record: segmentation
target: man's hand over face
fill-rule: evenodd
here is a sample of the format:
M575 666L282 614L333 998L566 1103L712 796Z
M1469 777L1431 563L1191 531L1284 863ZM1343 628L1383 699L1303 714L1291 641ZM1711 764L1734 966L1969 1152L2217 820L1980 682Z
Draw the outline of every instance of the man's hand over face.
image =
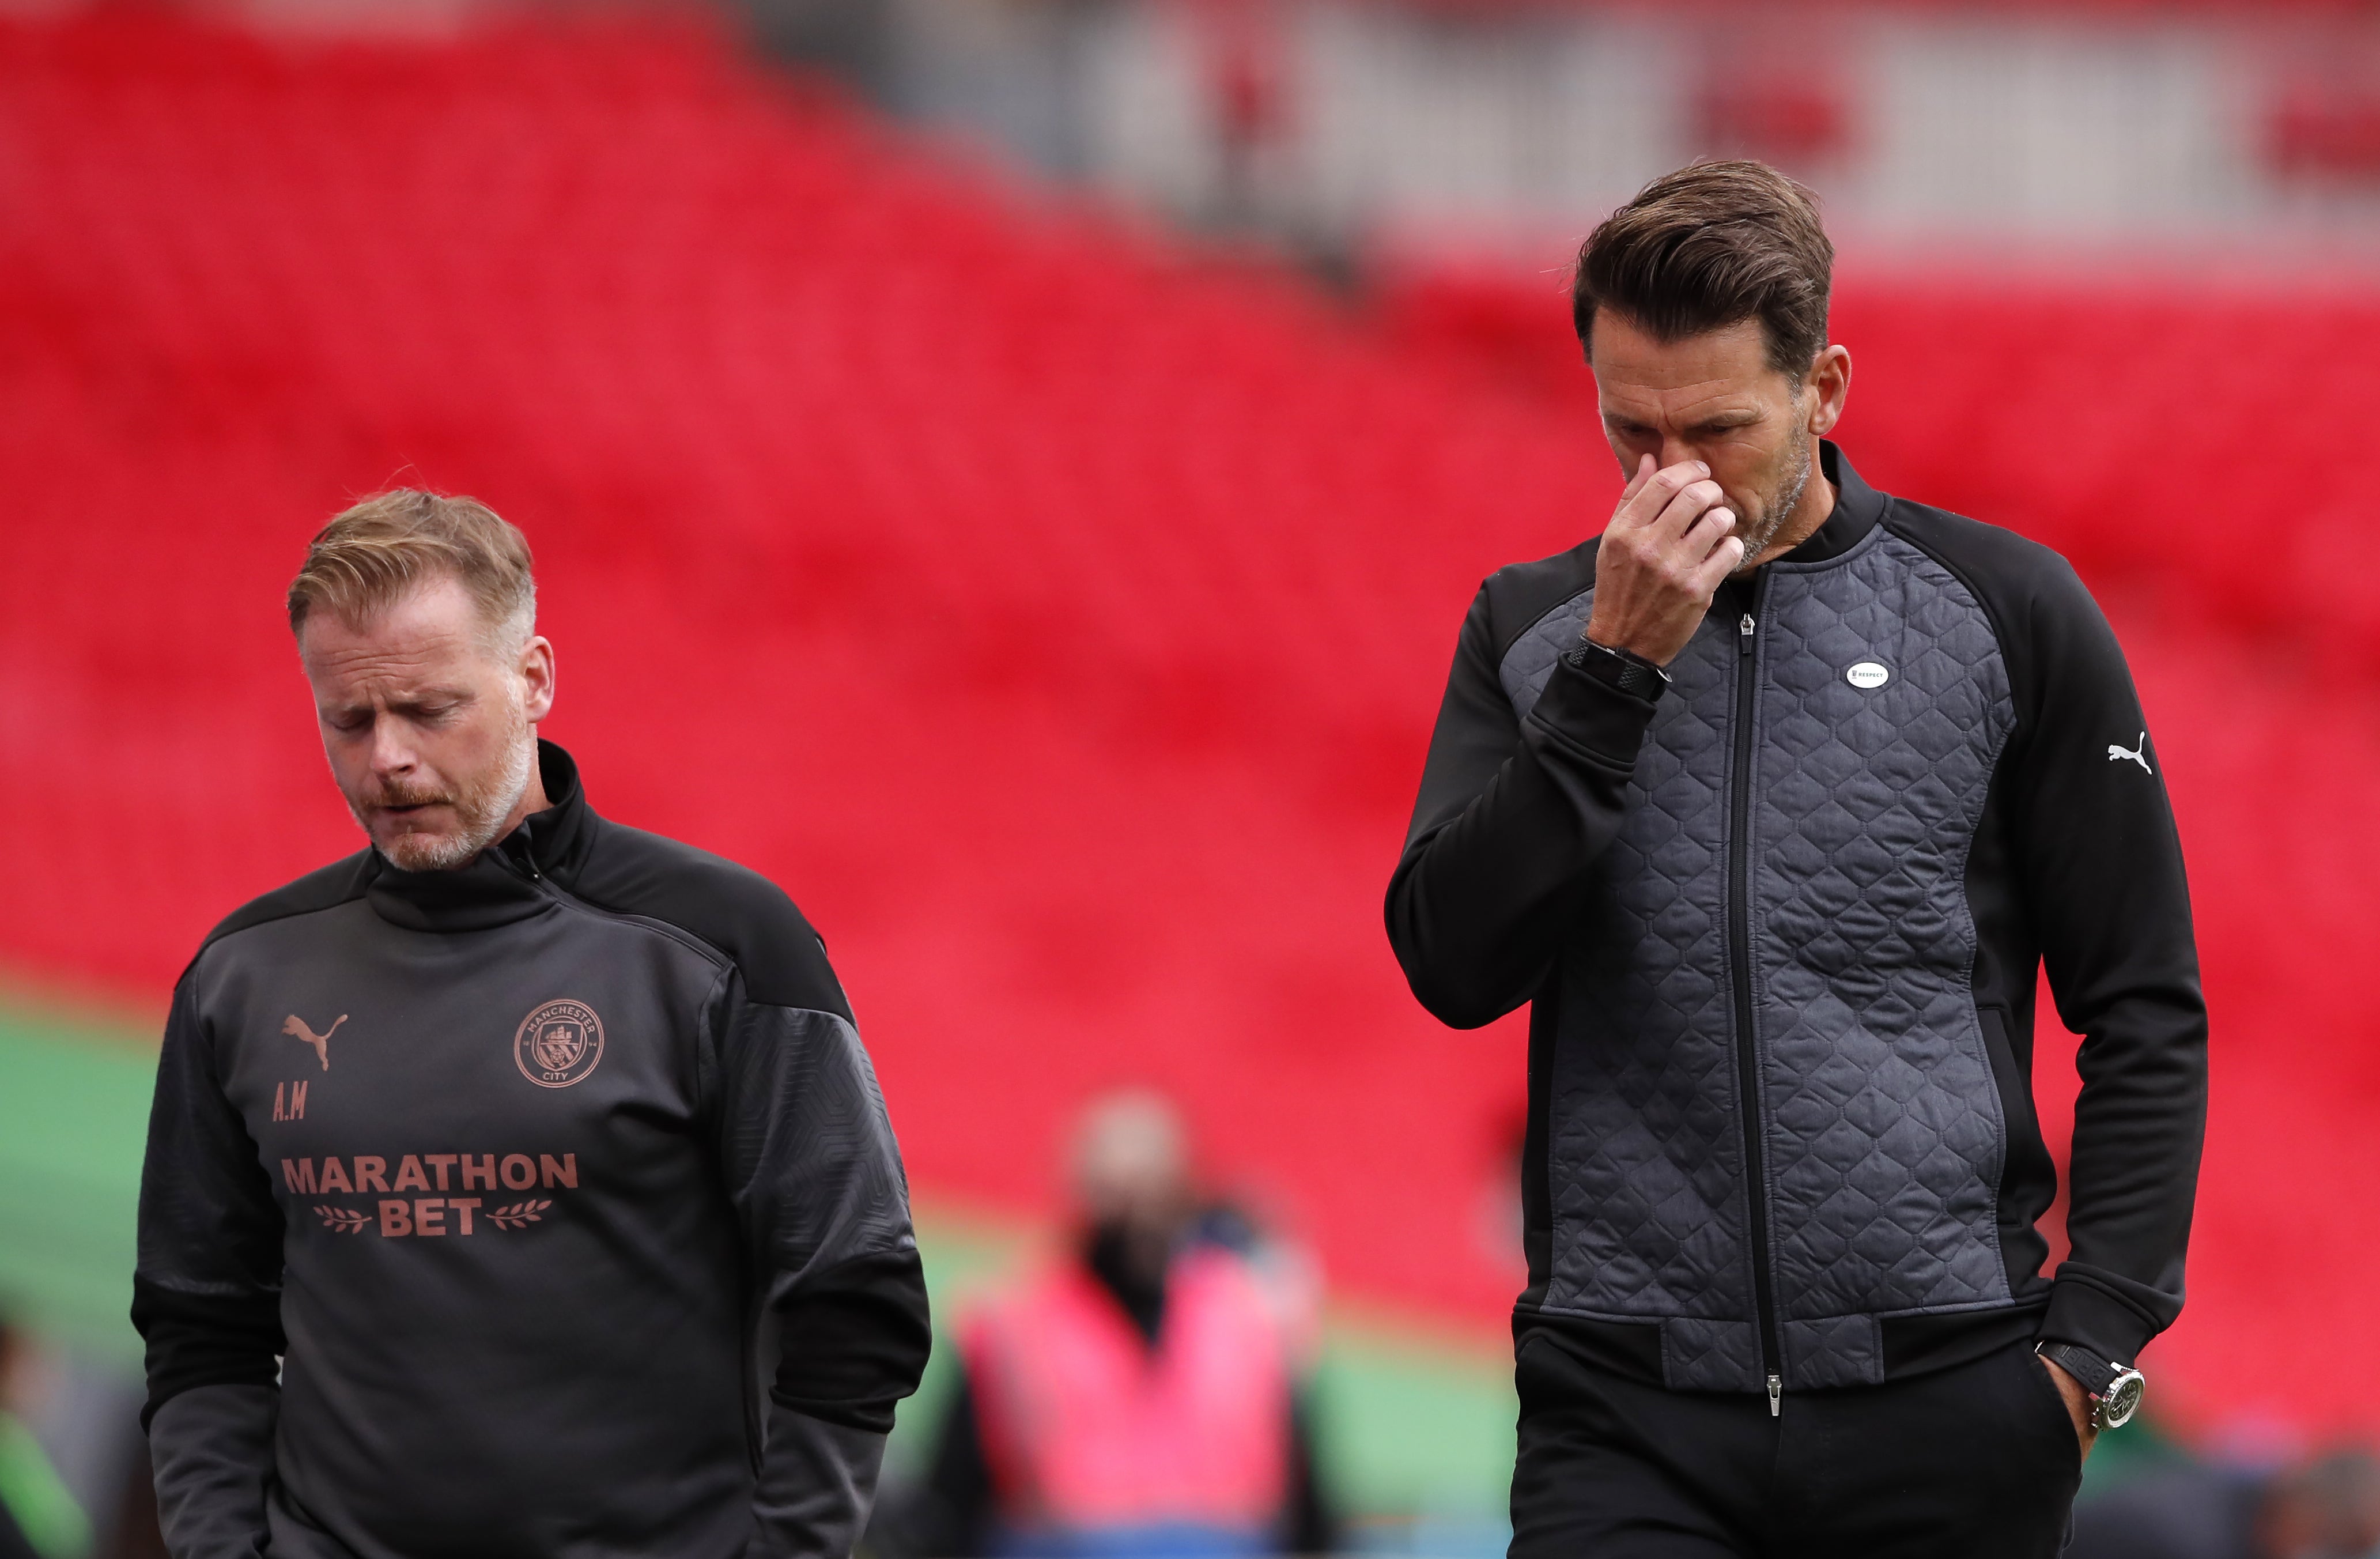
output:
M1585 636L1596 643L1627 652L1664 666L1685 646L1706 615L1718 587L1742 561L1744 545L1734 534L1736 517L1724 504L1724 493L1701 462L1685 462L1656 470L1652 455L1645 455L1602 538L1597 556L1594 606Z

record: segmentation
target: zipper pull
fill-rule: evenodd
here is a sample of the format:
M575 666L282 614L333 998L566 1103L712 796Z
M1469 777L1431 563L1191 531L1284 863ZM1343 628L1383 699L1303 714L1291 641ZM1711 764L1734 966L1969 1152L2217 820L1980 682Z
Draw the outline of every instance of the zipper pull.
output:
M1747 656L1752 652L1756 622L1751 614L1747 613L1742 615L1739 625L1739 653Z
M1780 1376L1773 1373L1767 1377L1767 1388L1771 1417L1776 1419L1781 1415L1781 1401L1782 1384Z

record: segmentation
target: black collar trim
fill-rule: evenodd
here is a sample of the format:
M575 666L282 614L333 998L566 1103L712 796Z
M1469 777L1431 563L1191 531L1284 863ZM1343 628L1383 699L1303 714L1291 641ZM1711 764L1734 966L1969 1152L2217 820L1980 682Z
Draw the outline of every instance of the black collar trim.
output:
M366 896L374 911L390 923L419 931L444 932L483 930L528 918L551 908L553 901L539 880L551 877L566 889L591 848L598 821L587 804L575 761L558 745L540 738L538 752L540 775L551 807L531 816L504 840L464 866L448 871L401 871L374 851Z
M1882 519L1890 499L1866 484L1832 440L1820 440L1820 471L1836 490L1836 503L1827 521L1806 540L1774 562L1781 564L1803 565L1829 561L1849 552L1869 534Z

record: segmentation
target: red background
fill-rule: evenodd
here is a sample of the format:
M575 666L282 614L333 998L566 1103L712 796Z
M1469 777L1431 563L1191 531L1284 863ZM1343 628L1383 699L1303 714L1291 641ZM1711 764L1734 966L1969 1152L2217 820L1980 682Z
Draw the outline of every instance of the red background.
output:
M1517 1283L1500 1199L1523 1088L1518 1029L1443 1031L1403 993L1378 918L1458 619L1482 574L1596 530L1618 487L1552 282L1413 278L1359 315L1254 263L1205 255L892 138L831 97L752 78L710 38L641 24L421 46L270 44L125 14L0 31L0 469L9 473L0 563L0 957L23 973L158 1002L205 928L237 903L359 843L327 782L276 601L313 526L352 498L401 480L479 494L531 535L562 677L552 735L578 753L595 806L768 871L821 926L855 998L922 1192L1006 1210L1045 1207L1055 1134L1091 1090L1148 1080L1186 1101L1214 1169L1311 1237L1343 1290L1492 1332ZM2380 929L2365 833L2380 795L2380 605L2368 583L2380 294L2344 289L1867 272L1850 265L1835 321L1858 366L1844 445L1873 481L2017 528L2066 550L2102 593L2133 656L2190 850L2216 1028L2216 1095L2188 1317L2158 1350L2162 1404L2183 1424L2369 1422L2380 1346L2362 1321L2378 1250L2380 1059L2361 971ZM2070 1051L2045 1036L2039 1074L2054 1118L2072 1094ZM2311 1356L2339 1390L2307 1395Z

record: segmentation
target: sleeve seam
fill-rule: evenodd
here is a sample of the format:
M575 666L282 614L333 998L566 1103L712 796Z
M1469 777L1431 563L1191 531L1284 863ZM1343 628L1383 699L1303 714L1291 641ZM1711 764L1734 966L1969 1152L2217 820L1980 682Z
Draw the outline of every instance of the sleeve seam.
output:
M370 883L368 880L354 891L330 902L296 907L253 920L228 929L220 924L205 936L188 967L192 968L212 948L247 933L290 920L332 912L364 899ZM243 911L236 909L225 920L236 918Z
M270 1378L260 1378L252 1373L233 1373L224 1370L194 1371L194 1378L176 1381L161 1393L152 1393L143 1404L140 1416L140 1422L144 1434L148 1432L155 1416L166 1404L191 1391L224 1385L256 1386L279 1394L280 1388L277 1370Z
M1569 754L1597 762L1616 770L1619 777L1624 778L1633 773L1633 760L1622 759L1587 745L1556 727L1551 722L1540 719L1534 708L1527 720L1550 741ZM1626 698L1615 689L1615 696Z
M2153 1335L2164 1330L2166 1325L2155 1316L2143 1309L2138 1303L2086 1272L2061 1272L2054 1280L2053 1286L2059 1284L2071 1284L2120 1305L2150 1328Z
M1499 641L1491 639L1490 669L1496 673L1500 680L1502 665L1515 646L1548 619L1595 590L1591 573L1588 580L1577 590L1549 604L1547 608Z

